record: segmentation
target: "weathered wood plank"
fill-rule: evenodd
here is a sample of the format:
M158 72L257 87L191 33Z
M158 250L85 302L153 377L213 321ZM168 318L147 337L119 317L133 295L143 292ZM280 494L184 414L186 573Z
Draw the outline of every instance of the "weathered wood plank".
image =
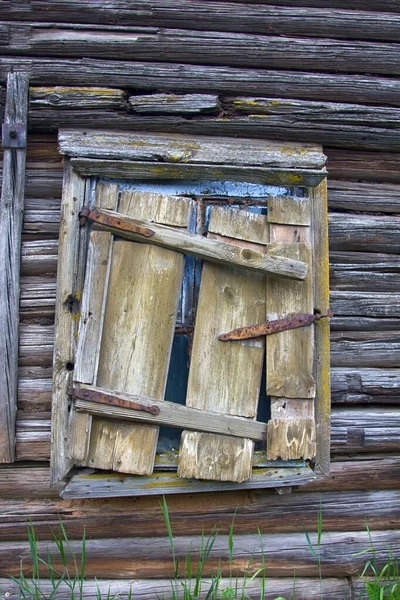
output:
M0 463L13 462L15 454L15 426L17 395L19 303L20 250L24 205L26 150L26 139L28 115L28 98L29 80L27 75L10 73L7 77L7 89L3 135L6 127L14 130L14 138L7 140L4 136L2 144L7 144L4 149L1 199L0 208L0 298L0 411L2 415L0 422ZM19 142L18 146L12 147L13 139Z
M129 109L132 113L147 114L210 114L220 112L221 107L218 96L209 94L185 94L181 95L173 94L163 94L136 95L128 97Z
M376 212L391 213L400 213L400 186L391 184L379 183L369 183L345 181L335 181L330 179L328 183L328 198L329 208L337 210L346 210Z
M392 216L383 216L339 213L331 213L329 216L329 242L331 250L344 251L359 251L400 253L400 217Z
M348 10L348 6L339 5L342 9L321 7L287 6L283 7L245 4L236 6L221 2L209 2L206 6L200 1L187 1L179 7L171 0L152 0L146 3L121 0L113 0L108 2L87 0L67 0L64 4L54 1L36 0L33 5L26 6L17 5L1 7L0 15L2 19L16 19L26 21L77 23L99 23L112 25L122 23L126 26L179 27L183 28L210 31L227 31L296 36L297 35L318 37L384 40L399 41L399 26L397 15L392 13L365 11L365 5L357 7L362 10Z
M223 343L218 340L218 335L251 321L262 322L265 318L265 278L262 274L255 276L247 272L205 262L203 266L190 366L186 405L196 409L256 419L261 382L264 345L263 339ZM236 439L230 436L184 431L181 437L178 472L181 477L201 479L240 482L248 480L251 476L254 442L246 438ZM208 236L223 242L226 238L246 251L258 250L261 255L265 250L265 245L268 240L268 224L267 217L238 210L214 207L211 212Z
M398 367L400 363L400 338L399 331L357 331L353 332L349 331L333 331L331 334L331 366L338 367L346 367L351 368L355 367L394 368Z
M54 107L58 109L72 108L97 109L119 109L125 107L125 92L122 90L109 88L77 87L57 86L55 87L31 87L29 99L30 101L30 109L38 109L45 110ZM62 41L59 38L57 45Z
M269 251L265 254L252 248L244 248L235 244L177 230L145 220L133 219L128 215L117 213L113 211L100 209L96 211L100 217L95 223L96 228L113 233L124 239L140 242L146 241L149 245L161 246L165 249L181 252L229 267L233 267L262 274L270 273L283 278L302 280L306 278L307 270L307 265L304 261L289 258ZM114 218L116 223L120 222L121 226L104 223L106 217ZM136 231L138 227L148 230L152 233L147 237L142 233Z
M198 64L287 69L306 71L373 73L391 75L400 75L400 67L396 44L350 40L340 41L332 39L309 39L290 37L275 37L269 31L267 36L246 33L214 32L213 33L178 29L161 29L109 28L105 30L93 24L90 28L74 27L68 24L62 28L50 24L46 27L41 24L31 23L27 24L19 23L18 26L9 26L9 39L0 39L0 46L3 54L15 54L33 56L84 57L135 60L182 63L182 56L189 64ZM0 33L8 26L3 21L0 25Z
M50 275L54 276L57 270L58 245L58 240L48 239L46 240L22 241L21 252L21 276L46 275Z
M20 316L22 320L41 319L42 324L45 318L50 325L54 319L56 291L56 282L55 278L33 277L22 277L20 279Z
M132 592L132 598L143 600L151 600L155 597L161 597L166 600L173 600L173 593L170 579L158 579L154 580L138 579L123 580L119 579L85 581L83 585L83 593L86 600L97 600L99 592L106 597L108 593L113 597L127 597ZM296 578L296 600L320 600L320 583L317 578ZM349 582L344 578L324 578L323 583L324 592L329 600L341 600L350 593ZM264 599L269 600L280 594L284 594L289 597L293 589L293 580L289 578L281 578L275 579L267 577L265 581L265 586L268 591ZM260 595L262 588L261 580L256 578L250 582L239 578L237 582L237 590L240 595L245 588L247 594ZM17 597L18 590L16 585L9 579L0 579L0 586L7 598ZM58 588L57 593L58 600L70 600L71 590L65 585ZM44 594L50 594L52 590L50 581L42 579L41 583ZM219 585L220 590L226 589L232 584L228 578L221 578ZM210 579L203 582L203 589L211 588L212 580Z
M73 301L82 296L80 287L76 287L84 284L78 280L78 262L82 232L79 225L79 214L84 202L85 181L73 171L67 159L64 168L63 201L60 223L60 239L59 254L61 258L58 265L56 311L54 338L52 425L52 469L51 480L53 485L65 476L72 465L66 454L65 440L67 436L68 426L68 402L67 391L75 361L75 351L77 327L77 318L69 308L74 306Z
M381 318L383 317L376 318L352 316L338 316L332 318L330 321L330 326L332 331L381 331L400 330L400 319L394 318Z
M105 80L109 86L133 88L137 90L167 92L173 89L175 93L185 92L190 93L206 88L208 93L245 94L283 98L293 98L336 102L339 94L343 102L399 106L399 95L400 83L394 78L352 74L309 73L302 71L279 71L259 69L247 69L232 67L193 65L170 63L143 62L86 58L68 59L12 57L1 57L0 64L0 82L4 81L6 74L11 68L29 73L31 84L41 86L65 85L66 80L72 86L102 86ZM243 26L243 21L240 17L239 21Z
M324 167L327 159L319 146L308 144L297 145L290 143L278 143L274 141L260 141L245 139L235 140L224 138L216 140L211 137L194 137L162 134L122 133L117 131L79 130L64 129L59 132L58 140L61 152L70 156L143 161L195 164L224 165L222 164L286 168L319 169Z
M368 152L361 149L354 151L342 149L329 148L328 144L324 149L327 153L329 157L329 170L330 178L335 180L342 179L378 183L376 182L392 183L396 184L400 183L400 154L393 152Z
M173 573L173 568L168 537L163 537L92 540L86 541L86 577L93 577L100 572L105 577L130 578L134 577L154 578L165 577L165 572ZM243 535L233 540L233 559L240 575L248 568L248 556L253 556L252 569L261 568L263 552L269 575L293 577L293 571L298 576L318 577L318 569L303 532L295 534L279 534ZM365 556L362 552L369 546L368 532L352 532L347 533L333 532L322 536L320 548L323 575L329 577L342 576L351 576L362 571L365 564ZM11 545L7 542L0 542L1 577L8 573L18 576L20 567L20 556L29 554L28 542L17 542ZM377 568L383 567L387 561L387 548L390 547L395 555L399 552L399 531L374 531L373 536ZM229 576L229 552L228 535L217 536L203 575L210 575L220 564L223 575ZM190 549L193 569L197 563L202 536L180 536L175 538L175 552L183 573L185 562L185 557ZM55 558L59 555L54 543L38 542L38 553L47 557L47 548L53 564L57 564ZM72 541L71 546L80 562L81 541ZM313 545L317 543L317 533L310 533L310 540ZM26 570L31 566L28 559L24 563Z
M120 160L103 160L87 158L72 158L71 162L75 169L83 175L93 176L91 175L114 178L118 172L118 178L131 180L140 179L144 180L165 179L192 180L201 179L206 180L243 181L245 169L246 182L288 186L296 185L305 186L313 186L319 184L327 175L326 170L298 169L280 169L272 167L233 166L229 165L175 164L163 162L154 163L144 162L131 162Z
M135 394L147 395L163 401L182 279L183 265L183 255L164 248L118 240L114 240L110 268L110 272L96 382L98 387ZM152 474L159 429L157 426L108 421L99 417L93 419L87 465L94 467L141 475ZM153 227L153 221L185 230L189 225L191 210L191 201L184 198L148 193L123 191L121 195L119 209L122 213L138 218L146 218Z
M340 367L331 370L332 401L338 403L387 403L400 404L400 369L380 369L376 368L352 369Z
M349 298L354 298L354 292L359 291L358 297L363 301L364 297L372 296L379 305L379 297L385 302L390 291L399 289L400 283L400 276L399 272L381 272L372 270L368 270L368 264L364 270L358 270L358 268L363 269L363 265L353 264L354 270L348 269L342 271L342 265L337 265L333 264L330 269L330 280L331 298L340 298L336 294L340 294L342 308L344 308L344 302L343 292L349 292ZM351 309L350 302L346 310L348 315ZM399 266L400 268L400 257L396 257ZM333 308L335 314L339 312Z
M347 315L373 317L400 317L400 293L398 294L387 292L359 292L358 291L334 291L330 293L331 307L335 315ZM393 277L393 288L395 291L396 279L397 278Z

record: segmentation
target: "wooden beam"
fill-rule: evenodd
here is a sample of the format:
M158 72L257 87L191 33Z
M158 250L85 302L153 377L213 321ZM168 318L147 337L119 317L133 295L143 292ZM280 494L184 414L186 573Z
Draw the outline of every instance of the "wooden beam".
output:
M7 77L7 91L5 113L5 122L3 126L3 172L0 214L0 380L0 412L2 416L0 423L0 462L13 462L15 454L15 423L17 399L19 306L19 285L22 223L23 224L27 127L28 115L28 101L29 81L28 76L22 73L10 73Z
M94 220L95 228L104 231L109 231L122 238L126 239L164 247L198 257L202 259L261 273L269 273L283 277L299 280L305 279L307 272L307 266L304 262L270 254L265 254L256 250L243 248L230 243L224 242L174 229L166 226L147 221L134 219L126 215L109 210L94 207L93 214L98 216L99 220ZM138 228L151 232L148 237L141 233L137 233ZM106 219L113 219L113 223L107 224Z

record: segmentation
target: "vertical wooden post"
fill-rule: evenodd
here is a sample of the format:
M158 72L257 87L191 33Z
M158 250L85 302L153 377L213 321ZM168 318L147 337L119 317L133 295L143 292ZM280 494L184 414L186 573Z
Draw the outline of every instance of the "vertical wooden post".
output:
M3 127L3 146L4 150L2 190L0 208L0 463L14 462L15 454L15 426L17 402L18 362L19 296L21 234L23 221L25 177L26 145L28 110L29 78L25 73L9 73L7 80L7 89L5 113L5 121Z

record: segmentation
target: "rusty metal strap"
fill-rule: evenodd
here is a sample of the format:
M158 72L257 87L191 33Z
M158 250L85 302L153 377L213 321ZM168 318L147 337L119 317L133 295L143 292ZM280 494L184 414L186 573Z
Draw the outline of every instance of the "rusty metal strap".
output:
M155 232L148 228L137 225L133 223L127 223L125 220L109 215L102 211L96 209L92 209L85 205L82 209L79 216L80 218L80 225L84 226L88 220L103 225L124 231L132 232L148 238L153 236Z
M140 411L148 412L154 415L158 415L160 413L160 409L157 405L148 406L114 396L103 392L92 390L88 390L83 388L69 387L68 390L68 394L72 397L97 403Z
M331 309L324 314L298 314L293 316L271 321L268 321L264 323L235 329L227 333L222 334L217 337L221 341L228 341L248 339L281 332L298 328L306 327L323 318L329 318L333 316Z

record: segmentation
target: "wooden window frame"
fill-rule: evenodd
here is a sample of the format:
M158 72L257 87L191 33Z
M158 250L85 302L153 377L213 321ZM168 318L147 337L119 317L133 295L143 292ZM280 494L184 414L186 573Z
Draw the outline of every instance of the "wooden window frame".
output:
M64 158L63 200L60 230L60 254L62 258L58 270L53 388L51 477L52 485L68 477L68 482L61 495L66 498L124 496L260 488L278 488L303 484L315 478L318 472L329 472L330 448L329 323L327 318L321 321L315 331L315 373L316 388L315 407L316 450L315 471L302 461L295 461L288 466L283 466L282 461L255 462L252 479L242 483L180 479L171 469L175 459L169 456L157 459L153 475L149 477L102 473L83 469L78 474L67 457L68 413L67 391L75 358L75 345L78 323L71 305L82 290L84 274L78 271L80 251L84 244L86 232L79 226L79 214L90 192L90 177L99 177L123 180L214 180L307 187L312 207L314 259L313 263L315 308L323 314L329 309L329 277L327 215L327 198L325 160L321 147L309 144L281 143L259 140L199 137L162 134L146 134L88 130L59 130L59 146Z

